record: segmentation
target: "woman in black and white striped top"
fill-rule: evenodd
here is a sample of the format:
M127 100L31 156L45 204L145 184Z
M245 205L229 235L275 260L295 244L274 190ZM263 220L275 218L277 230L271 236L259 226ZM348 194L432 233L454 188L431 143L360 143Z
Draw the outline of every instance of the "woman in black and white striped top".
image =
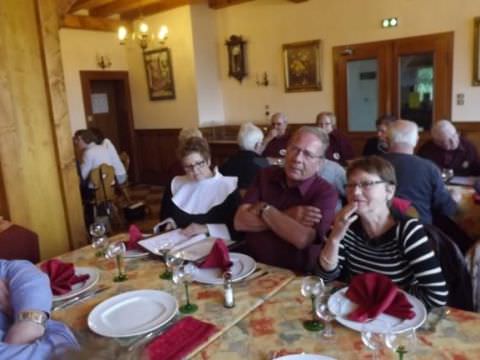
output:
M337 215L331 232L319 257L318 273L326 280L332 280L340 277L347 282L353 275L369 272L374 272L386 275L399 286L423 301L427 308L445 305L448 294L447 286L438 261L432 249L422 224L416 219L397 215L390 211L390 204L395 192L396 179L394 169L388 161L376 156L357 159L347 168L347 197L348 203Z

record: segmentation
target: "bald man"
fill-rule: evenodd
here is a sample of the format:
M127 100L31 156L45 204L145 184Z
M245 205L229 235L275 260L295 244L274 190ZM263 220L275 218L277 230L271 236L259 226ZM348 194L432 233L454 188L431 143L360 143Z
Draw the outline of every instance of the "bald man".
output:
M286 115L282 113L274 113L271 118L271 125L268 132L263 141L262 146L263 151L261 156L268 157L274 157L272 158L284 157L286 149L289 139L289 135L287 132L288 121Z
M431 130L431 135L432 139L425 143L418 151L418 155L432 161L441 169L445 168L449 169L453 169L455 175L466 176L476 176L480 175L480 159L477 150L473 144L459 134L453 124L447 120L441 120L434 125Z

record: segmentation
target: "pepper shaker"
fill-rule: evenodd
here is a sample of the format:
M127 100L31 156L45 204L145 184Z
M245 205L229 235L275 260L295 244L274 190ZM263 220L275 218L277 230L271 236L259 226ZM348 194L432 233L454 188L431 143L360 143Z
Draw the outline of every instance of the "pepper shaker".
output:
M232 277L230 272L225 272L224 277L224 307L228 308L232 308L235 306L234 293L232 283Z

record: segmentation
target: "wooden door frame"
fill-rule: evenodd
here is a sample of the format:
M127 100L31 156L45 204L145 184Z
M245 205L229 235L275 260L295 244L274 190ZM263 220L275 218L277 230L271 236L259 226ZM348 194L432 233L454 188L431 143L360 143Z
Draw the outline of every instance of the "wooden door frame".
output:
M93 115L91 112L91 85L92 81L100 80L107 81L120 81L123 85L123 94L125 98L125 102L124 107L127 114L128 135L127 139L128 139L127 149L131 158L131 165L130 165L134 181L138 183L138 173L139 175L137 156L136 152L135 133L133 121L133 114L128 73L127 71L80 71L81 84L86 123L88 127L88 118Z

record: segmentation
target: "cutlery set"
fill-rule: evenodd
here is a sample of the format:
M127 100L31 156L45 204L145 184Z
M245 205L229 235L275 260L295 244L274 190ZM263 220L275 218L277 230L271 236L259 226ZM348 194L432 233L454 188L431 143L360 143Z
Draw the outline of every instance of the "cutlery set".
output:
M109 289L109 287L104 286L96 289L95 290L86 292L78 295L72 298L62 302L56 305L52 308L52 311L55 311L63 309L73 305L84 300L91 298L104 291Z

